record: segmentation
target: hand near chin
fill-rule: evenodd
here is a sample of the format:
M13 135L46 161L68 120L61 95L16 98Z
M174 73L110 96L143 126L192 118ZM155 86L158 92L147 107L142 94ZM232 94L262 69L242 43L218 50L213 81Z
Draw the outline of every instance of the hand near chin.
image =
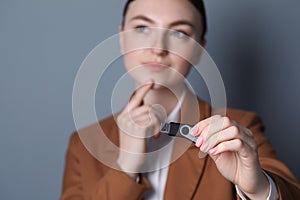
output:
M146 158L146 142L147 134L152 133L158 133L162 119L161 114L155 110L152 106L143 104L143 100L146 95L152 88L155 83L151 82L144 85L138 89L132 97L129 103L119 115L117 119L117 123L119 128L120 147L120 151L118 159L118 163L121 169L127 173L130 177L135 178L139 172L140 168L144 162Z
M235 184L251 199L266 199L269 192L269 183L262 170L258 159L257 146L252 133L250 130L225 117L219 115L215 115L196 124L192 129L192 134L195 136L199 136L196 145L203 152L207 152L214 161L220 173L228 180Z

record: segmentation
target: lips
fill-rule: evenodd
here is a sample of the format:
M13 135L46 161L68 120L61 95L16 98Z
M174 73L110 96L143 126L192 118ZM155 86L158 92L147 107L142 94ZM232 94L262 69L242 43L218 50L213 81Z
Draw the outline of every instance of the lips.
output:
M147 63L143 63L143 66L147 68L149 70L153 72L159 72L164 70L169 66L167 65L162 63L156 62L145 62Z

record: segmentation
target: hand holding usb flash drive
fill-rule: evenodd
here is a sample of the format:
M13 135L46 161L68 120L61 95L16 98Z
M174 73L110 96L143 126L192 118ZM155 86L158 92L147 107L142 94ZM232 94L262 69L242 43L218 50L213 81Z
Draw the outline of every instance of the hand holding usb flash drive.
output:
M185 138L193 142L195 144L198 138L199 137L193 136L190 133L190 131L193 126L188 124L184 124L172 122L168 123L166 123L162 124L160 129L160 133L170 135L168 136L179 137Z

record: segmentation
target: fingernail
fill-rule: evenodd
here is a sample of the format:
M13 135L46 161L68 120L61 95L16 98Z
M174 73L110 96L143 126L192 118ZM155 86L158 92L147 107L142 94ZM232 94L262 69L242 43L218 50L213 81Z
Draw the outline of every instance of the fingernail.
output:
M206 149L208 145L206 144L208 143L204 143L201 147L200 150L204 152L205 152Z
M197 140L195 145L198 147L200 147L203 141L203 138L201 137L200 136Z
M153 83L153 79L148 79L150 80L146 81L146 84L152 84Z
M214 148L209 151L209 154L214 155L216 155L217 149L217 147Z

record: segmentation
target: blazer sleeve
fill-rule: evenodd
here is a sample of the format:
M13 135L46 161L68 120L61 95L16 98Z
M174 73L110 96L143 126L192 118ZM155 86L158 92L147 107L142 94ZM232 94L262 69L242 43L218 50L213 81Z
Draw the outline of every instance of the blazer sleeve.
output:
M241 118L241 124L243 124L247 127L253 132L258 148L258 153L259 159L261 166L275 182L279 195L279 199L300 199L300 185L296 178L288 168L288 167L277 159L275 151L271 145L269 141L264 134L264 127L262 122L259 116L254 113L248 112Z
M136 182L130 178L124 173L118 170L109 168L104 172L99 172L99 174L103 174L97 182L93 183L93 187L87 188L87 184L85 179L83 175L84 170L88 170L85 166L82 151L83 146L78 135L79 134L73 134L70 140L66 156L62 191L61 200L78 200L93 199L97 200L114 199L126 199L131 200L142 199L145 192L149 187L149 183L147 181L145 177L142 177L140 183ZM101 168L97 169L101 171Z

